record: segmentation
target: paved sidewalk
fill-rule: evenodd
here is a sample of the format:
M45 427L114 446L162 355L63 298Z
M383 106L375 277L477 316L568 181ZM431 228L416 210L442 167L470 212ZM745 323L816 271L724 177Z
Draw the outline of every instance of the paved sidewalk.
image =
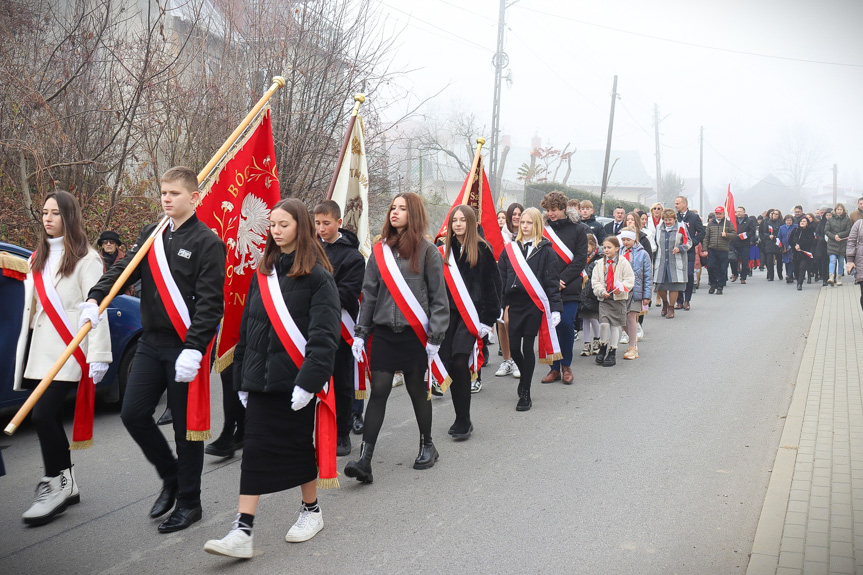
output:
M773 575L845 573L863 572L863 397L860 392L863 379L863 316L859 301L860 289L848 279L842 287L822 288L804 352L759 522L747 571L748 575Z

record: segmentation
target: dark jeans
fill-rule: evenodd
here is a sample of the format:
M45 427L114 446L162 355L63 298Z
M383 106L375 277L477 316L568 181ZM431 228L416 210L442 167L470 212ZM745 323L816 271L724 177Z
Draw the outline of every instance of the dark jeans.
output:
M337 429L337 436L348 436L352 428L352 413L354 394L354 376L355 362L351 349L344 340L340 337L335 359L333 375L335 398Z
M782 274L782 269L781 254L771 253L767 253L762 256L765 258L763 262L767 269L767 279L774 279L774 275L778 275L778 279L783 279Z
M728 252L719 250L710 250L708 253L708 259L707 268L710 287L722 288L726 285L727 277L726 273L728 265Z
M71 467L71 462L68 439L64 429L63 420L63 408L64 402L70 392L77 388L78 382L54 381L45 391L41 398L35 405L32 412L32 422L35 428L39 439L45 471L44 475L48 477L55 477L60 475L61 471ZM25 387L33 389L40 382L38 381L25 380Z
M184 507L200 506L201 478L204 456L204 442L186 440L188 383L175 382L175 362L183 348L157 348L143 341L139 341L121 411L121 418L127 430L165 483L178 482L178 505ZM165 437L156 425L153 415L158 402L167 388L168 402L173 414L173 427L177 453L175 457Z
M785 263L786 279L794 279L794 267L793 260L790 262Z
M701 257L695 254L701 252L700 243L699 246L694 246L688 251L687 278L686 287L684 291L678 292L677 303L683 304L686 301L691 301L695 280L695 257Z
M575 333L574 324L578 309L578 301L563 302L563 310L560 323L555 327L560 346L562 355L562 360L555 361L551 367L552 370L560 371L561 365L567 366L571 366L573 355L573 347L575 340Z

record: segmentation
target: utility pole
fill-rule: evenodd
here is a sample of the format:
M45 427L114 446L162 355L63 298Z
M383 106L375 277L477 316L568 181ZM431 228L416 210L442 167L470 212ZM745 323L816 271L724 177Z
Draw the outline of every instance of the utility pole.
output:
M838 168L837 164L833 164L833 205L835 206L838 201L838 188L837 184L838 172Z
M656 175L657 183L657 202L661 201L662 177L660 157L659 122L660 124L659 115L658 104L655 103L654 112L655 138Z
M506 0L500 0L497 42L497 49L492 59L492 63L495 69L495 77L492 116L492 127L490 137L490 165L489 163L491 180L493 182L497 181L499 157L499 142L500 104L501 88L503 71L508 65L510 59L504 51L504 39ZM500 193L500 189L493 192Z
M604 205L605 195L607 190L609 167L610 152L612 141L613 127L615 106L617 97L617 84L618 76L615 74L613 82L613 89L612 93L609 124L604 163L603 175L600 199L600 205L599 214L604 215Z
M699 170L699 209L701 217L703 218L705 213L704 211L703 198L703 130L703 126L701 126L700 133L700 147Z

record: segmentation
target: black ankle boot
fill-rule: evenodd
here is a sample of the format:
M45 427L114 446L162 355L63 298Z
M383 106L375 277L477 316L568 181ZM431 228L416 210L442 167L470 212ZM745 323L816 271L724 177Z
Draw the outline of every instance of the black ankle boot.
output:
M530 388L523 388L521 391L519 402L517 403L516 410L521 412L530 410L532 406L532 403L530 395Z
M457 420L450 428L448 433L456 440L465 440L469 438L473 430L472 424L469 420L465 421L461 421Z
M362 442L361 447L360 459L357 461L351 461L345 466L344 473L347 477L355 478L361 482L368 483L372 483L373 481L371 462L374 451L375 445L370 443Z
M602 364L604 368L605 367L610 367L616 365L616 348L609 348L604 360Z
M414 463L413 468L419 470L424 470L433 467L439 456L439 455L431 439L427 440L421 435L418 455Z
M599 352L595 359L595 363L598 365L604 365L605 357L608 351L608 344L600 344Z

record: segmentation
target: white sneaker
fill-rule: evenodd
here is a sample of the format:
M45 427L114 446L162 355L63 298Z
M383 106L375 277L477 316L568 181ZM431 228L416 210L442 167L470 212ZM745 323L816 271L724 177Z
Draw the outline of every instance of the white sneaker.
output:
M62 473L55 477L43 477L37 486L35 499L30 508L21 515L25 524L32 525L42 525L47 523L65 510L68 505L68 492L63 489L71 490L71 486L67 487L69 482Z
M398 371L399 372L395 372L392 386L393 388L398 387L404 384L405 383L404 378L404 376L402 372Z
M219 540L208 540L204 546L204 551L210 554L236 558L251 558L253 555L253 534L247 534L244 530L240 528L239 514L234 522L231 531L223 538Z
M324 526L321 511L313 512L307 510L301 506L300 514L298 519L285 536L285 541L294 543L307 541L314 537Z
M518 367L515 363L514 360L509 360L512 364L512 376L517 379L520 379L521 375L520 371Z
M580 331L576 330L575 329L574 336L574 341L578 341L580 336Z
M495 373L495 376L499 377L508 375L512 374L515 365L512 359L502 361L498 369Z
M637 324L637 336L638 340L643 340L644 338L644 332L643 328L641 324Z
M620 341L621 344L628 344L629 342L629 338L628 334L624 331L621 336Z
M437 396L443 396L444 394L443 390L440 385L438 381L434 378L432 378L431 387L431 391L432 395Z
M480 392L482 388L482 381L479 379L475 379L471 384L471 393L475 394Z

